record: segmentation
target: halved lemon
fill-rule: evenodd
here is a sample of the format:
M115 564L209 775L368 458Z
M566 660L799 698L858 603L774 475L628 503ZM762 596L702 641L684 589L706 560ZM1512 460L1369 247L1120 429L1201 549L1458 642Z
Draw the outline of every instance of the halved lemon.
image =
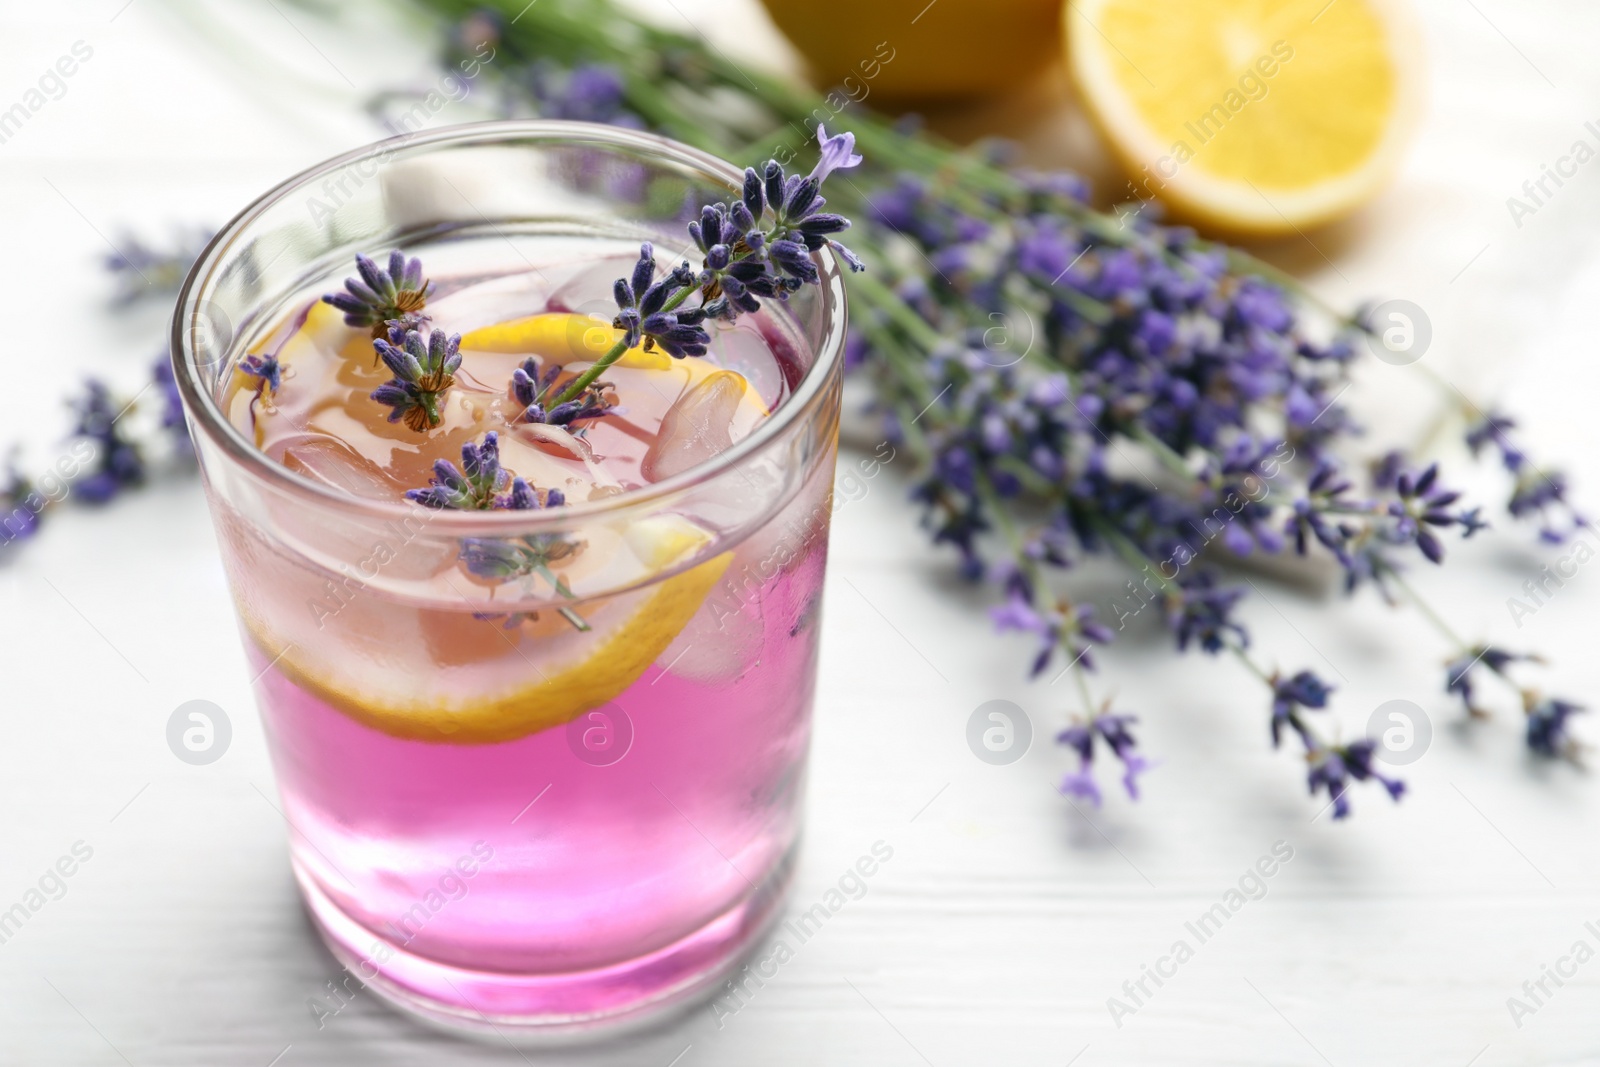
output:
M248 632L269 661L296 685L358 721L394 737L443 743L479 744L509 741L567 722L620 696L656 661L688 623L731 562L732 553L724 553L636 592L580 605L591 631L578 632L552 614L532 637L502 630L497 620L475 618L464 612L415 608L358 596L317 642L294 643L277 636L242 599L238 606ZM645 563L665 569L704 547L712 536L681 516L662 515L629 524L625 542ZM391 648L403 657L389 663L383 657ZM430 651L436 660L430 670L426 665Z
M1130 175L1122 200L1162 199L1179 216L1220 232L1261 236L1291 233L1340 217L1373 197L1395 171L1409 137L1421 95L1419 38L1403 0L1068 0L1066 23L1070 69L1086 108Z

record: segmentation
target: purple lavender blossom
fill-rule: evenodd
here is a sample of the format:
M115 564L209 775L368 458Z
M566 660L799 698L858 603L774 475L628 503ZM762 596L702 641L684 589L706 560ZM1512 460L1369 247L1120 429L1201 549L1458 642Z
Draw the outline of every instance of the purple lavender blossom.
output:
M454 374L461 364L460 335L445 335L441 330L430 331L426 339L417 329L405 329L396 323L389 325L389 338L374 340L374 346L380 358L395 377L370 393L371 399L392 409L388 417L389 422L403 421L408 428L419 433L439 426L443 420L441 405L443 394L454 385Z
M1475 673L1480 667L1502 678L1508 678L1507 669L1514 662L1535 658L1486 645L1479 645L1468 649L1445 665L1446 692L1458 695L1462 700L1466 710L1472 717L1484 717L1488 714L1475 704Z
M1537 754L1552 758L1564 757L1574 758L1582 746L1570 735L1568 719L1574 714L1584 711L1583 707L1567 701L1552 698L1538 702L1528 711L1526 725L1526 741L1529 748Z
M1473 455L1478 456L1492 443L1504 467L1514 478L1513 490L1507 505L1508 512L1516 519L1540 518L1540 540L1550 544L1562 544L1578 530L1589 526L1588 520L1573 508L1567 498L1568 488L1566 475L1558 470L1543 470L1532 463L1523 449L1512 440L1511 432L1517 428L1517 422L1504 414L1492 411L1488 413L1477 412L1478 418L1468 429L1466 441Z
M1275 676L1271 679L1273 690L1271 730L1272 741L1275 748L1280 746L1283 725L1292 726L1309 748L1314 747L1315 741L1298 713L1299 708L1318 710L1326 709L1333 688L1308 670L1302 670L1290 678Z
M1344 746L1319 748L1310 753L1311 768L1308 774L1309 791L1314 797L1319 790L1327 791L1335 820L1349 816L1350 806L1347 796L1349 781L1378 781L1396 802L1405 793L1405 785L1401 781L1384 775L1375 769L1372 762L1376 744L1368 738Z
M646 352L659 347L674 358L705 355L711 337L701 326L707 315L703 308L669 310L666 306L672 297L695 285L695 276L686 261L660 281L655 280L656 266L652 244L641 244L640 255L630 278L618 279L614 286L614 298L619 310L613 326L624 331L627 349L642 345Z
M368 328L375 340L381 338L390 330L389 323L398 323L403 330L415 330L420 324L431 284L423 277L423 268L419 258L407 259L398 249L390 253L387 270L365 256L358 254L356 260L359 277L346 278L344 292L323 295L322 301L344 312L346 324L354 328Z
M116 249L103 260L105 268L114 278L117 288L112 302L120 307L134 304L148 297L172 293L178 289L193 264L210 240L213 232L209 227L194 227L175 233L171 246L159 247L130 234L120 237Z
M488 431L481 444L469 441L462 445L462 462L459 470L448 460L440 459L435 462L429 487L409 490L405 494L407 499L426 507L443 510L490 510L512 506L510 501L500 495L513 477L500 466L497 432ZM524 499L514 491L511 499L519 501Z
M824 126L818 123L817 133L820 149L820 159L807 178L819 187L835 170L855 168L862 163L863 157L854 151L855 133L847 132L830 138L826 133Z
M1153 766L1136 748L1137 743L1127 728L1138 720L1135 716L1102 711L1084 722L1071 725L1058 734L1056 740L1074 751L1080 761L1077 770L1066 775L1061 782L1060 791L1066 795L1079 797L1099 807L1103 796L1091 772L1097 743L1103 743L1122 764L1122 784L1131 799L1139 799L1137 778Z
M69 403L77 416L72 434L93 444L95 448L94 465L88 474L73 484L76 497L92 504L105 504L126 489L143 484L146 478L146 463L137 445L125 435L119 423L125 407L119 411L104 383L92 378L85 382L83 394Z
M524 410L516 421L559 426L581 430L575 424L585 420L619 412L619 408L608 400L598 388L592 387L577 399L546 408L543 402L561 372L561 367L554 363L547 369L541 369L537 357L529 357L512 373L511 390L514 397Z
M546 118L599 123L628 128L643 128L644 122L626 106L627 86L622 74L614 68L597 64L580 65L564 72L545 64L537 64L527 70L524 83L531 91L541 115Z
M256 378L258 392L275 392L281 384L281 365L275 354L251 354L239 362L237 369L243 374Z
M176 455L189 461L195 458L194 445L187 428L181 397L172 363L169 357L164 353L154 361L152 372L153 383L158 390L162 403L160 426L170 437L173 450Z
M1192 640L1208 653L1215 654L1231 645L1248 646L1248 635L1244 628L1232 618L1232 613L1244 595L1244 590L1216 588L1214 575L1209 571L1203 571L1181 581L1177 593L1169 596L1166 611L1168 624L1174 635L1180 651L1185 650Z

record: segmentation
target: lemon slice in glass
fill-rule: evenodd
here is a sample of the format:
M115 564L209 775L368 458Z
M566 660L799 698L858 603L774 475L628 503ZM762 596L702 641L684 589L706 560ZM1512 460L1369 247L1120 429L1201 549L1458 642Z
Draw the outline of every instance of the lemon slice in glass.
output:
M443 743L480 744L513 740L567 722L620 696L643 675L688 623L733 560L725 553L641 589L580 605L590 630L579 632L550 611L532 633L505 631L498 620L477 618L466 612L413 607L369 595L359 596L314 640L288 641L272 632L240 597L240 616L261 653L292 683L354 719L394 737ZM621 541L644 563L665 571L707 545L713 536L682 516L667 514L630 522ZM405 650L405 658L390 661L385 654L391 647Z

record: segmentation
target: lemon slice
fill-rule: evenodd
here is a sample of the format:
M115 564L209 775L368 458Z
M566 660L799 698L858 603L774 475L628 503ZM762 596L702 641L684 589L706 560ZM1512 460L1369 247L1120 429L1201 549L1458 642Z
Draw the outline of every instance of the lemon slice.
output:
M239 608L247 631L266 657L296 685L354 719L394 737L439 743L482 744L510 741L567 722L620 696L653 664L689 622L731 562L733 553L725 553L638 591L580 606L593 631L582 634L551 616L547 629L529 636L501 631L498 621L475 619L466 613L418 609L361 597L314 642L301 645L277 639L242 599ZM666 569L709 544L712 535L681 516L662 515L630 523L623 538L627 546L649 567ZM449 641L494 661L489 668L464 658L419 675L417 664ZM374 663L373 653L398 646L402 660Z
M561 365L577 361L594 362L609 351L621 336L621 332L599 317L584 314L551 312L538 314L477 329L462 335L461 348L493 353L534 354ZM663 371L673 364L671 357L659 350L645 352L641 346L626 351L613 366Z
M1131 177L1125 200L1161 198L1180 216L1222 232L1264 236L1290 233L1342 216L1374 196L1397 167L1415 118L1420 92L1417 33L1401 0L1068 0L1066 24L1070 70L1084 104Z

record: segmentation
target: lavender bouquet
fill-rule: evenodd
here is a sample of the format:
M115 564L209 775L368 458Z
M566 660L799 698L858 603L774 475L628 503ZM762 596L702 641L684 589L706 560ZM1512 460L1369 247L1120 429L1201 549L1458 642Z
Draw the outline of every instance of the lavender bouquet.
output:
M963 576L995 590L994 625L1033 642L1032 674L1073 674L1082 698L1077 719L1057 737L1079 763L1060 785L1065 794L1101 803L1096 757L1113 760L1130 797L1149 766L1131 731L1136 719L1095 696L1095 651L1147 608L1164 619L1178 650L1229 656L1262 685L1263 739L1304 754L1310 791L1344 818L1352 781L1373 781L1398 800L1405 784L1383 772L1373 738L1335 744L1318 725L1335 689L1311 670L1270 671L1258 660L1237 609L1246 591L1227 582L1231 564L1290 554L1335 560L1350 593L1366 590L1415 611L1440 634L1445 689L1481 717L1480 681L1500 682L1523 710L1527 746L1540 756L1576 759L1572 702L1545 696L1514 677L1537 657L1463 640L1406 580L1410 567L1443 565L1448 539L1478 535L1489 519L1449 487L1439 465L1392 450L1368 465L1347 458L1359 425L1341 400L1372 328L1363 315L1331 312L1272 267L1184 228L1161 225L1149 209L1096 212L1077 176L1014 168L994 145L964 150L857 106L848 86L820 95L744 67L704 41L635 21L609 0L421 1L451 26L443 63L480 80L502 112L650 128L728 159L790 161L813 150L821 125L850 130L867 163L829 186L833 209L851 215L854 320L847 359L888 439L916 463L911 494L932 541L949 547ZM1565 477L1534 463L1513 439L1514 421L1460 399L1463 428L1473 453L1495 455L1507 473L1509 518L1536 522L1540 540L1559 544L1587 523L1568 503ZM1126 595L1102 612L1062 595L1055 574L1101 556L1127 568ZM1038 339L1022 356L1008 345L1008 330L1028 322ZM881 50L860 65L867 82L894 54ZM12 506L28 486L13 482Z

